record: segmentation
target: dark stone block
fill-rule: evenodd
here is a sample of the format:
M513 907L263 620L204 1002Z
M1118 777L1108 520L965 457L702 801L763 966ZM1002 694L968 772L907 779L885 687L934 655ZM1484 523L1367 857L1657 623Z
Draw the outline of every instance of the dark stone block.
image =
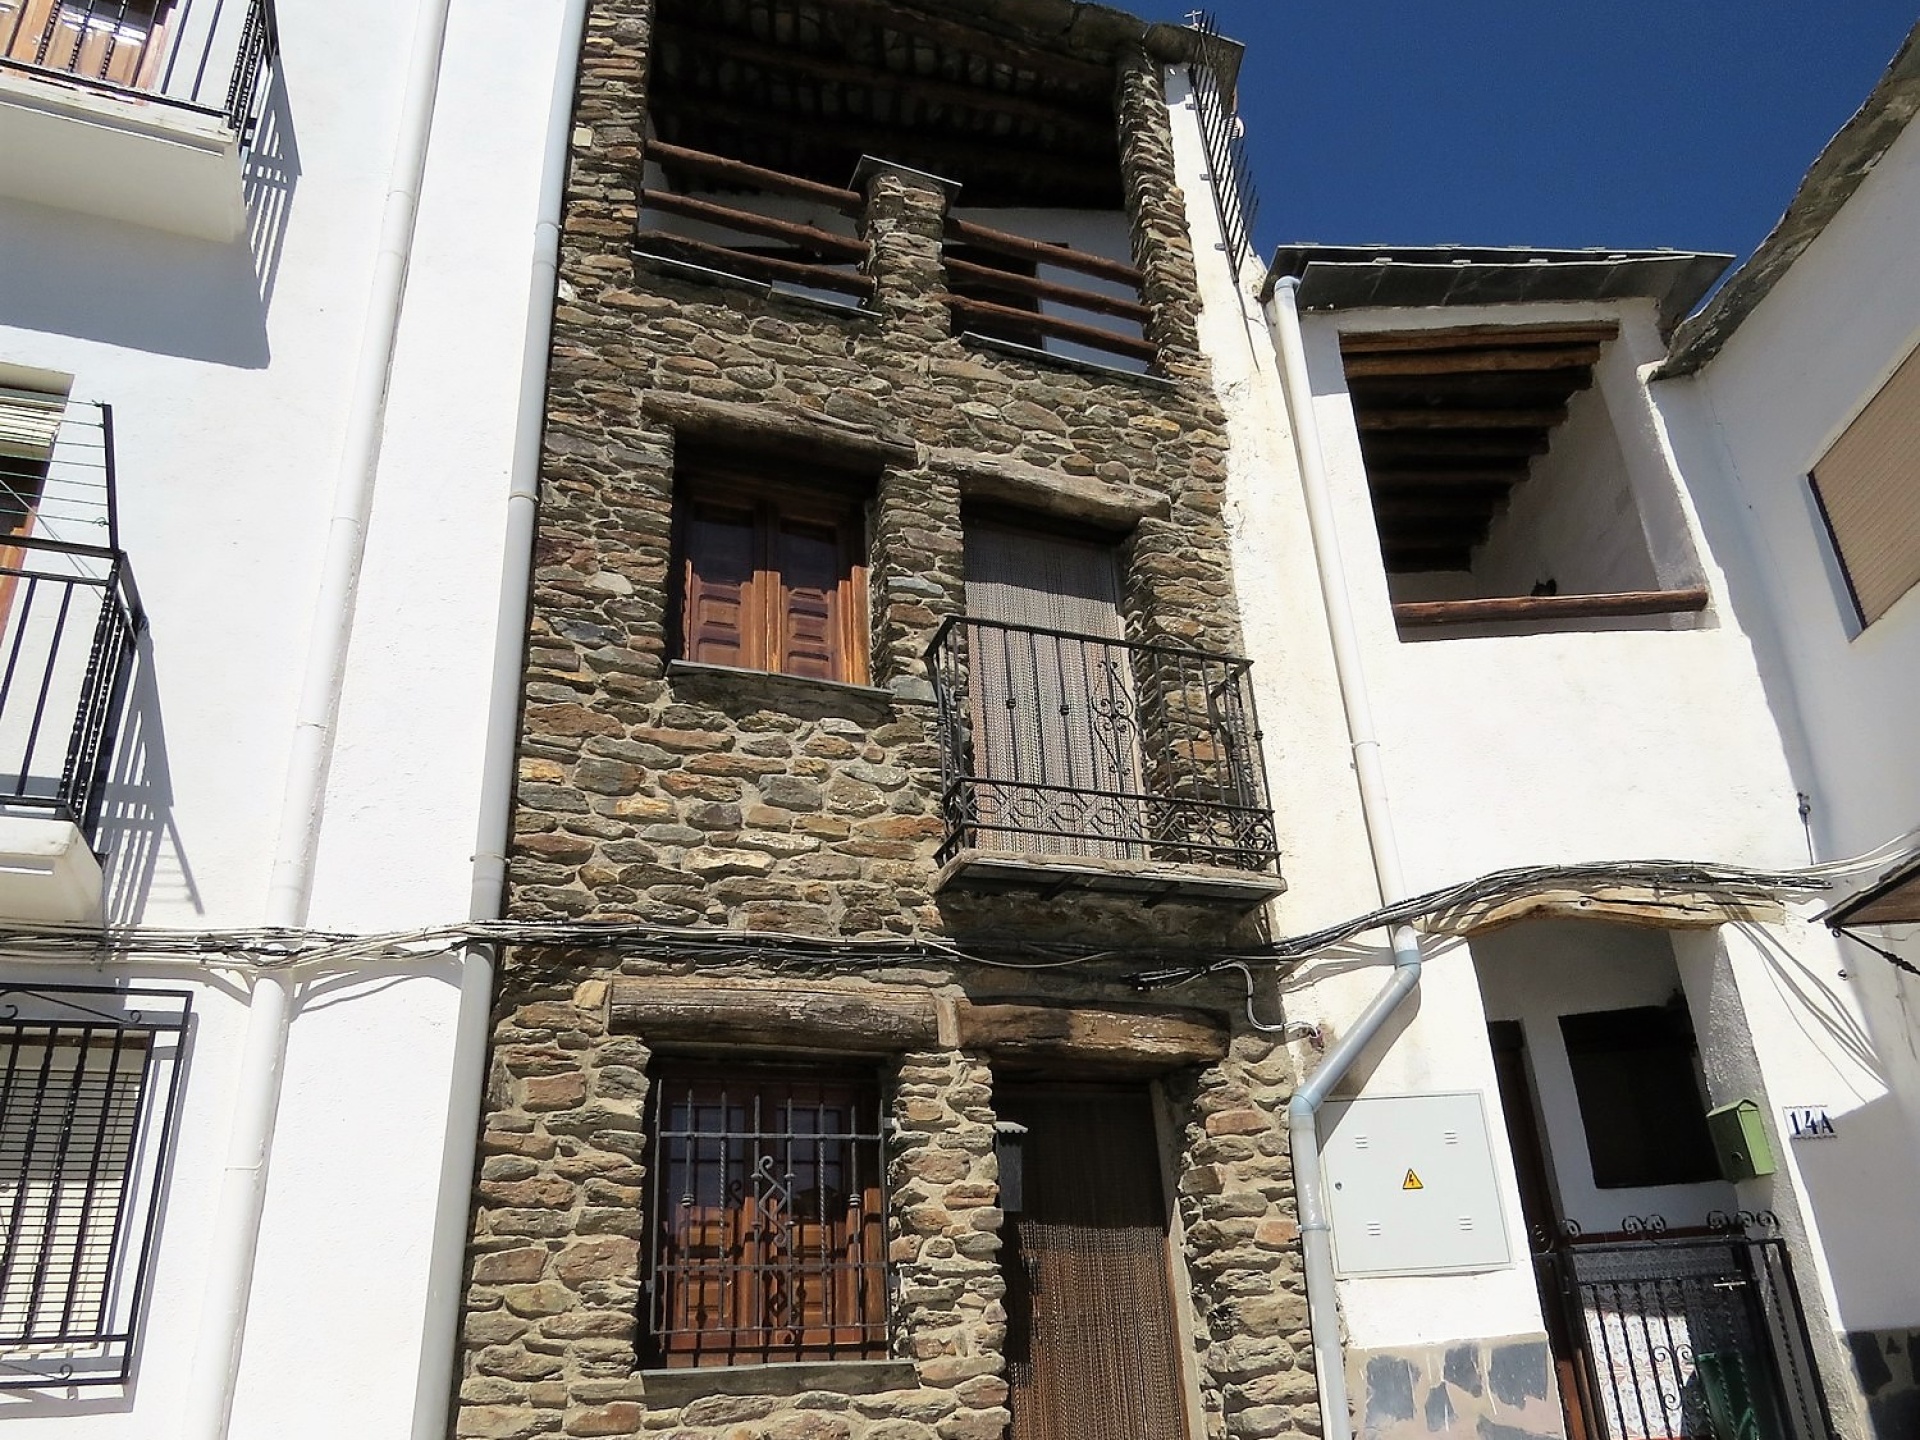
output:
M1869 1331L1848 1332L1846 1337L1863 1391L1869 1397L1875 1396L1892 1382L1893 1374L1882 1351L1883 1336L1881 1332Z
M1489 1384L1494 1397L1502 1403L1518 1407L1524 1405L1529 1398L1545 1399L1548 1393L1548 1352L1544 1341L1495 1346L1491 1352L1488 1370Z
M1426 1425L1429 1432L1438 1434L1447 1432L1457 1419L1457 1414L1452 1404L1447 1384L1443 1382L1429 1390L1424 1407Z
M1459 1388L1467 1394L1477 1397L1482 1393L1479 1353L1476 1346L1469 1344L1448 1348L1443 1363L1443 1374L1445 1381Z
M1369 1425L1414 1419L1416 1413L1414 1394L1415 1372L1411 1363L1397 1355L1375 1355L1366 1362L1365 1421Z

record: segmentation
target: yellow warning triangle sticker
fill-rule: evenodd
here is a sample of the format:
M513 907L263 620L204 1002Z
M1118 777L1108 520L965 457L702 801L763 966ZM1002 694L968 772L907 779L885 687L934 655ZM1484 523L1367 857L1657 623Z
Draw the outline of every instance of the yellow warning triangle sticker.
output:
M1420 1190L1424 1188L1423 1184L1414 1170L1408 1169L1402 1186L1403 1190Z

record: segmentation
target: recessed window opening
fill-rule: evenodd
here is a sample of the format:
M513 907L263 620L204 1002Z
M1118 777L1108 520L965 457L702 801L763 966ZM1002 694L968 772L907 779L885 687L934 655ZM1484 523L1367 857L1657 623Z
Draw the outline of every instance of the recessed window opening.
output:
M1619 332L1614 321L1347 333L1340 344L1397 622L1411 638L1464 624L1590 628L1598 623L1668 626L1674 613L1703 607L1705 591L1662 589L1611 415L1593 374L1603 349Z
M677 1367L885 1358L889 1354L884 1121L877 1078L858 1069L788 1069L668 1061L654 1079L650 1103L646 1277L642 1335L647 1364Z
M1568 1015L1559 1017L1586 1137L1594 1185L1601 1190L1704 1183L1721 1178L1708 1128L1694 1035L1684 1002L1677 999L1666 1005Z
M677 459L675 513L677 659L849 684L865 684L869 674L865 502L871 487L866 477L822 468L804 468L749 454L690 449Z

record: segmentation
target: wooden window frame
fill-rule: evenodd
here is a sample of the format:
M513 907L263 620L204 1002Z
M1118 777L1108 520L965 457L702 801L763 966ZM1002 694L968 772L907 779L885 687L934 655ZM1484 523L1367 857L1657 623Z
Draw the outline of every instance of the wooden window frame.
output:
M651 1079L646 1143L645 1266L640 1334L644 1363L661 1369L890 1358L885 1122L880 1079L873 1069L856 1066L797 1067L665 1057ZM718 1111L719 1132L706 1123Z
M677 467L674 507L672 626L675 659L702 662L700 641L693 633L699 578L689 536L696 512L703 505L736 506L754 512L753 572L744 589L741 657L731 668L857 685L869 684L869 626L866 503L872 482L855 475L791 469L775 463L757 464L738 458L699 454ZM791 590L777 571L771 545L780 523L794 521L833 528L840 537L840 575L835 594L830 642L834 673L823 677L792 668L785 622Z

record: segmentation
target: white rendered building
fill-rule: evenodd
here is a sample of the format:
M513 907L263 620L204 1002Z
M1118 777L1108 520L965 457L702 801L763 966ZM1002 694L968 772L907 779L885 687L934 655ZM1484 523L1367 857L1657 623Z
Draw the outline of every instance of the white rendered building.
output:
M77 926L64 951L0 941L7 1239L0 1265L0 1426L25 1436L396 1436L444 1411L450 1338L426 1321L436 1219L446 1207L457 1277L467 1173L443 1208L442 1155L454 1085L461 957L399 963L344 958L273 969L274 944L97 950L100 924L225 932L279 926L363 934L463 921L484 884L484 755L497 650L517 667L521 619L499 620L530 315L551 312L551 268L536 263L543 191L555 191L553 94L571 90L579 7L312 0L8 0L0 8L0 462L10 540L1 556L0 921Z
M1888 865L1795 879L1785 873L1871 850L1920 822L1905 708L1917 678L1910 592L1860 630L1805 483L1890 375L1911 395L1916 201L1912 45L1824 165L1839 177L1814 194L1825 227L1788 224L1703 316L1674 333L1726 262L1681 253L1284 246L1264 276L1195 206L1193 218L1215 381L1233 425L1231 526L1289 891L1270 907L1276 936L1304 936L1410 897L1538 866L1418 919L1317 946L1249 996L1300 1037L1294 1154L1328 1434L1910 1436L1917 1419L1909 1337L1920 1328L1920 1147L1913 1143L1914 979L1823 927L1829 906ZM1917 565L1910 403L1897 510L1854 528L1894 545L1875 576ZM1223 171L1193 116L1175 126L1189 194ZM1657 860L1782 873L1748 893Z

